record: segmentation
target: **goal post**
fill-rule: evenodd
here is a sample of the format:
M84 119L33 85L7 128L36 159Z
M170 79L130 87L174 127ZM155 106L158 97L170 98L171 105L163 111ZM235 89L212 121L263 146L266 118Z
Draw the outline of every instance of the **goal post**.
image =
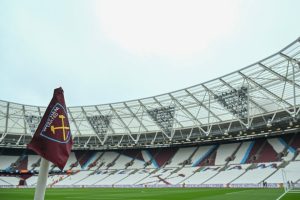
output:
M300 193L300 178L299 173L300 175L300 169L281 169L282 180L284 191L284 192L281 196L276 199L279 200L288 193Z
M300 193L300 178L299 173L300 175L300 169L282 169L282 171L283 185L286 192L299 193Z

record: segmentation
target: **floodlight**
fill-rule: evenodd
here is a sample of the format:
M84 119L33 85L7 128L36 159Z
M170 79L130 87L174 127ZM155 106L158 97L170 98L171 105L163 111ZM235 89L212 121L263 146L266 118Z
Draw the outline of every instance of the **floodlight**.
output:
M272 120L270 119L268 119L267 124L268 129L269 128L272 127Z

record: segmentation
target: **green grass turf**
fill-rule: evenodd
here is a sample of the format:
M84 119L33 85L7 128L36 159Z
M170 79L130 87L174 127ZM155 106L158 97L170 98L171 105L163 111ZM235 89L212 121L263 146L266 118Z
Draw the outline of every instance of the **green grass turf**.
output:
M85 188L81 189L47 189L45 200L110 200L184 200L254 200L275 200L283 193L283 189L224 189L192 188L147 188L139 189L103 188L94 188L92 189ZM33 200L34 193L34 189L0 189L0 200ZM300 200L300 194L288 194L281 200Z

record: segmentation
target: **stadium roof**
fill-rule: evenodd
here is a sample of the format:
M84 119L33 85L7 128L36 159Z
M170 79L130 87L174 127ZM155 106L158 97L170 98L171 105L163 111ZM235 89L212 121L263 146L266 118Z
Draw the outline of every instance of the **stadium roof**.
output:
M68 111L72 132L76 146L106 148L136 145L140 146L167 145L186 142L187 143L215 139L223 139L241 136L245 133L255 135L255 130L262 126L270 128L274 123L293 122L298 122L300 98L300 38L299 38L277 53L253 64L221 77L194 86L168 93L150 97L122 102L108 104L68 107ZM29 141L37 126L46 108L3 101L0 101L0 145L24 146ZM219 66L222 67L222 59Z

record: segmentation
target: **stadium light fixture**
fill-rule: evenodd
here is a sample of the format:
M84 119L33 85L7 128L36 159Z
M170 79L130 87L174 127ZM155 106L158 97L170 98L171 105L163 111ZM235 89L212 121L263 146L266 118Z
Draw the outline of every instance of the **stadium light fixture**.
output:
M228 135L228 130L225 130L224 135L228 136L226 135Z
M235 116L236 116L242 120L246 120L248 116L248 88L243 86L241 88L237 89L233 89L228 91L224 91L214 96L214 100L215 99L225 108Z
M267 124L268 129L269 128L272 127L272 123L271 119L268 119Z

